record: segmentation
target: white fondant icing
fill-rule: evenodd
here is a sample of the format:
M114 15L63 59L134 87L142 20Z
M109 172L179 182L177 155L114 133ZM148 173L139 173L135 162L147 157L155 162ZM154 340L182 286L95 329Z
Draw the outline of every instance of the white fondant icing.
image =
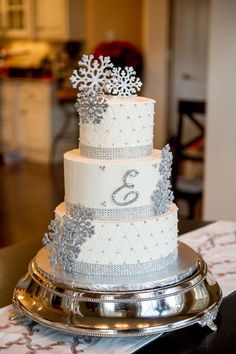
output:
M86 123L80 123L80 143L86 146L95 147L114 148L131 147L148 145L153 143L153 125L154 105L155 101L151 99L142 97L131 97L118 98L115 97L111 98L107 98L108 108L103 114L103 118L100 124L93 124L92 122Z
M124 184L123 178L127 171L134 169L138 171L137 177L127 177L127 182L135 185L132 189L125 187L115 196L118 201L123 201L126 194L132 191L139 193L137 201L125 207L138 207L152 204L151 196L156 187L160 176L158 168L161 160L161 151L154 149L152 154L139 160L101 160L91 159L81 156L79 150L75 149L64 154L65 188L65 201L71 203L79 203L84 206L89 208L110 209L115 209L126 208L118 205L112 200L112 193ZM131 194L130 199L133 198Z
M138 219L134 221L129 221L125 220L117 222L93 220L95 228L95 234L82 245L77 261L84 263L110 265L135 264L158 260L169 255L177 249L177 208L175 204L172 204L168 212L161 215L144 219ZM61 218L65 213L65 204L61 203L55 210L55 214L57 218Z

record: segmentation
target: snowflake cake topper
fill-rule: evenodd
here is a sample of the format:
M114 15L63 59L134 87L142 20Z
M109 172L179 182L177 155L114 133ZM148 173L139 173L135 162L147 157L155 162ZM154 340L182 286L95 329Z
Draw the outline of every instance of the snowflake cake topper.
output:
M142 84L141 80L135 76L136 74L135 70L131 67L126 67L123 69L120 67L116 68L113 68L110 79L107 83L106 88L107 92L113 95L122 96L127 96L136 95L136 91L140 91Z
M95 230L94 226L92 223L92 216L88 209L78 204L68 204L66 214L62 218L62 220L56 219L52 220L48 228L49 232L44 235L43 239L43 243L49 251L51 255L49 258L51 267L61 266L66 272L74 272L74 261L78 256L81 250L81 247L84 242L94 234Z
M102 89L103 90L105 86L108 79L110 78L111 70L114 67L110 60L110 57L106 57L100 56L99 59L95 59L93 55L83 55L81 60L78 62L79 66L79 71L75 70L70 78L73 88L77 88L81 91L89 91Z
M78 89L79 91L76 102L76 109L83 124L91 122L95 124L100 124L103 118L103 113L107 111L108 106L106 102L105 94L109 94L123 97L126 96L134 96L141 88L142 84L139 78L136 78L136 73L132 67L119 68L114 68L110 60L110 57L105 57L101 56L96 60L93 55L83 55L80 61L78 62L79 66L79 70L74 70L70 80L73 87Z
M170 176L171 178L171 167L173 158L172 153L171 153L169 144L167 144L162 150L162 158L161 162L159 166L159 172L161 176L159 180L157 185L157 189L153 192L152 196L152 200L154 203L155 212L158 214L162 214L166 212L173 201L174 199L173 193L171 189Z

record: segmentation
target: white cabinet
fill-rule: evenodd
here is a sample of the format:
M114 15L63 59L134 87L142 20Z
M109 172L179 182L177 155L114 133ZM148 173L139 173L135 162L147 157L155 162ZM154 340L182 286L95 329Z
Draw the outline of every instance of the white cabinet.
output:
M14 103L14 98L16 94L17 90L17 86L10 81L4 81L1 86L0 95L1 93L1 114L0 127L1 145L4 150L8 148L14 149L18 145L19 141L19 137L18 137L16 125L15 118L17 114L17 105L15 101Z
M53 139L63 123L64 116L55 98L55 87L53 83L41 80L27 80L7 79L1 81L1 106L0 135L1 149L5 155L10 151L15 150L19 151L23 157L29 160L41 162L48 162L52 160L52 148ZM57 150L57 156L53 156L53 158L57 160L62 157L62 153Z
M0 0L0 37L15 38L30 38L54 40L82 40L84 37L85 0Z
M26 159L37 162L49 162L62 160L64 151L77 147L78 130L77 117L73 102L67 108L72 110L69 116L64 111L56 98L56 88L54 83L49 81L28 79L23 80L11 79L6 79L1 81L0 86L0 98L1 102L0 107L0 143L1 151L6 155L12 151L17 151ZM60 144L53 150L53 143L58 133L63 134L63 139L60 139ZM62 131L65 122L68 122L66 131Z
M27 82L23 82L21 85L18 98L19 102L19 111L18 120L22 128L21 135L22 140L21 144L24 151L37 149L35 150L41 151L50 150L51 134L51 121L50 117L51 109L51 86L47 82L39 81L32 81Z
M32 36L33 20L33 0L0 0L0 26L1 30L0 35L5 37L14 38L28 38Z
M85 0L35 0L35 33L37 38L44 39L69 40L67 39L82 40L84 36L84 14Z
M54 83L49 81L28 79L23 80L11 79L6 79L1 81L0 90L1 107L0 118L0 139L1 151L6 155L11 151L18 151L25 159L37 162L42 162L61 161L63 157L63 153L68 150L77 147L78 128L77 117L73 102L67 107L66 112L71 108L71 113L68 117L56 98L56 88ZM63 134L63 138L53 151L53 143L58 133ZM68 122L66 131L61 130L66 122Z

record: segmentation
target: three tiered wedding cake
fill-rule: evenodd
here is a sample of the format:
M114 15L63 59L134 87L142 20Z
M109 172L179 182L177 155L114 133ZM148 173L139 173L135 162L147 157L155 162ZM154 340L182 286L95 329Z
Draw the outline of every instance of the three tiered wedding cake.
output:
M153 136L154 100L142 97L138 97L134 94L141 88L141 81L136 77L133 68L114 68L109 57L96 58L84 55L79 63L79 71L75 70L71 78L73 86L79 90L76 106L80 117L80 148L66 152L64 156L65 201L55 209L55 218L49 226L49 231L44 237L43 241L50 253L51 266L58 267L66 272L85 275L121 277L141 275L165 269L177 256L177 206L172 203L173 199L170 183L172 156L168 144L161 151L153 149Z
M18 282L14 292L13 301L17 309L36 321L50 327L78 334L97 336L139 336L173 331L197 323L215 330L216 326L213 322L217 314L222 295L218 284L208 275L206 264L196 252L181 242L177 243L177 208L174 203L170 184L172 157L168 144L160 151L153 149L153 135L154 100L135 96L136 91L140 89L141 81L135 77L133 68L114 68L108 57L83 56L78 71L74 70L71 80L74 87L79 89L76 106L80 117L80 148L65 153L64 158L65 180L65 201L56 208L55 219L49 224L49 231L43 238L44 246L30 263L28 273Z

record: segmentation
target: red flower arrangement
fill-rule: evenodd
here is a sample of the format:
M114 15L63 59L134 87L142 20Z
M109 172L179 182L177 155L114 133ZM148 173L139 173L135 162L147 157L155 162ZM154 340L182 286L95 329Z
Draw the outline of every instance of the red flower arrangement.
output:
M135 70L138 76L141 77L142 71L142 56L140 52L134 45L127 41L123 41L115 40L117 41L105 42L99 44L95 49L93 54L96 59L101 55L110 57L112 62L116 67L120 67L124 68L126 66L132 66Z

